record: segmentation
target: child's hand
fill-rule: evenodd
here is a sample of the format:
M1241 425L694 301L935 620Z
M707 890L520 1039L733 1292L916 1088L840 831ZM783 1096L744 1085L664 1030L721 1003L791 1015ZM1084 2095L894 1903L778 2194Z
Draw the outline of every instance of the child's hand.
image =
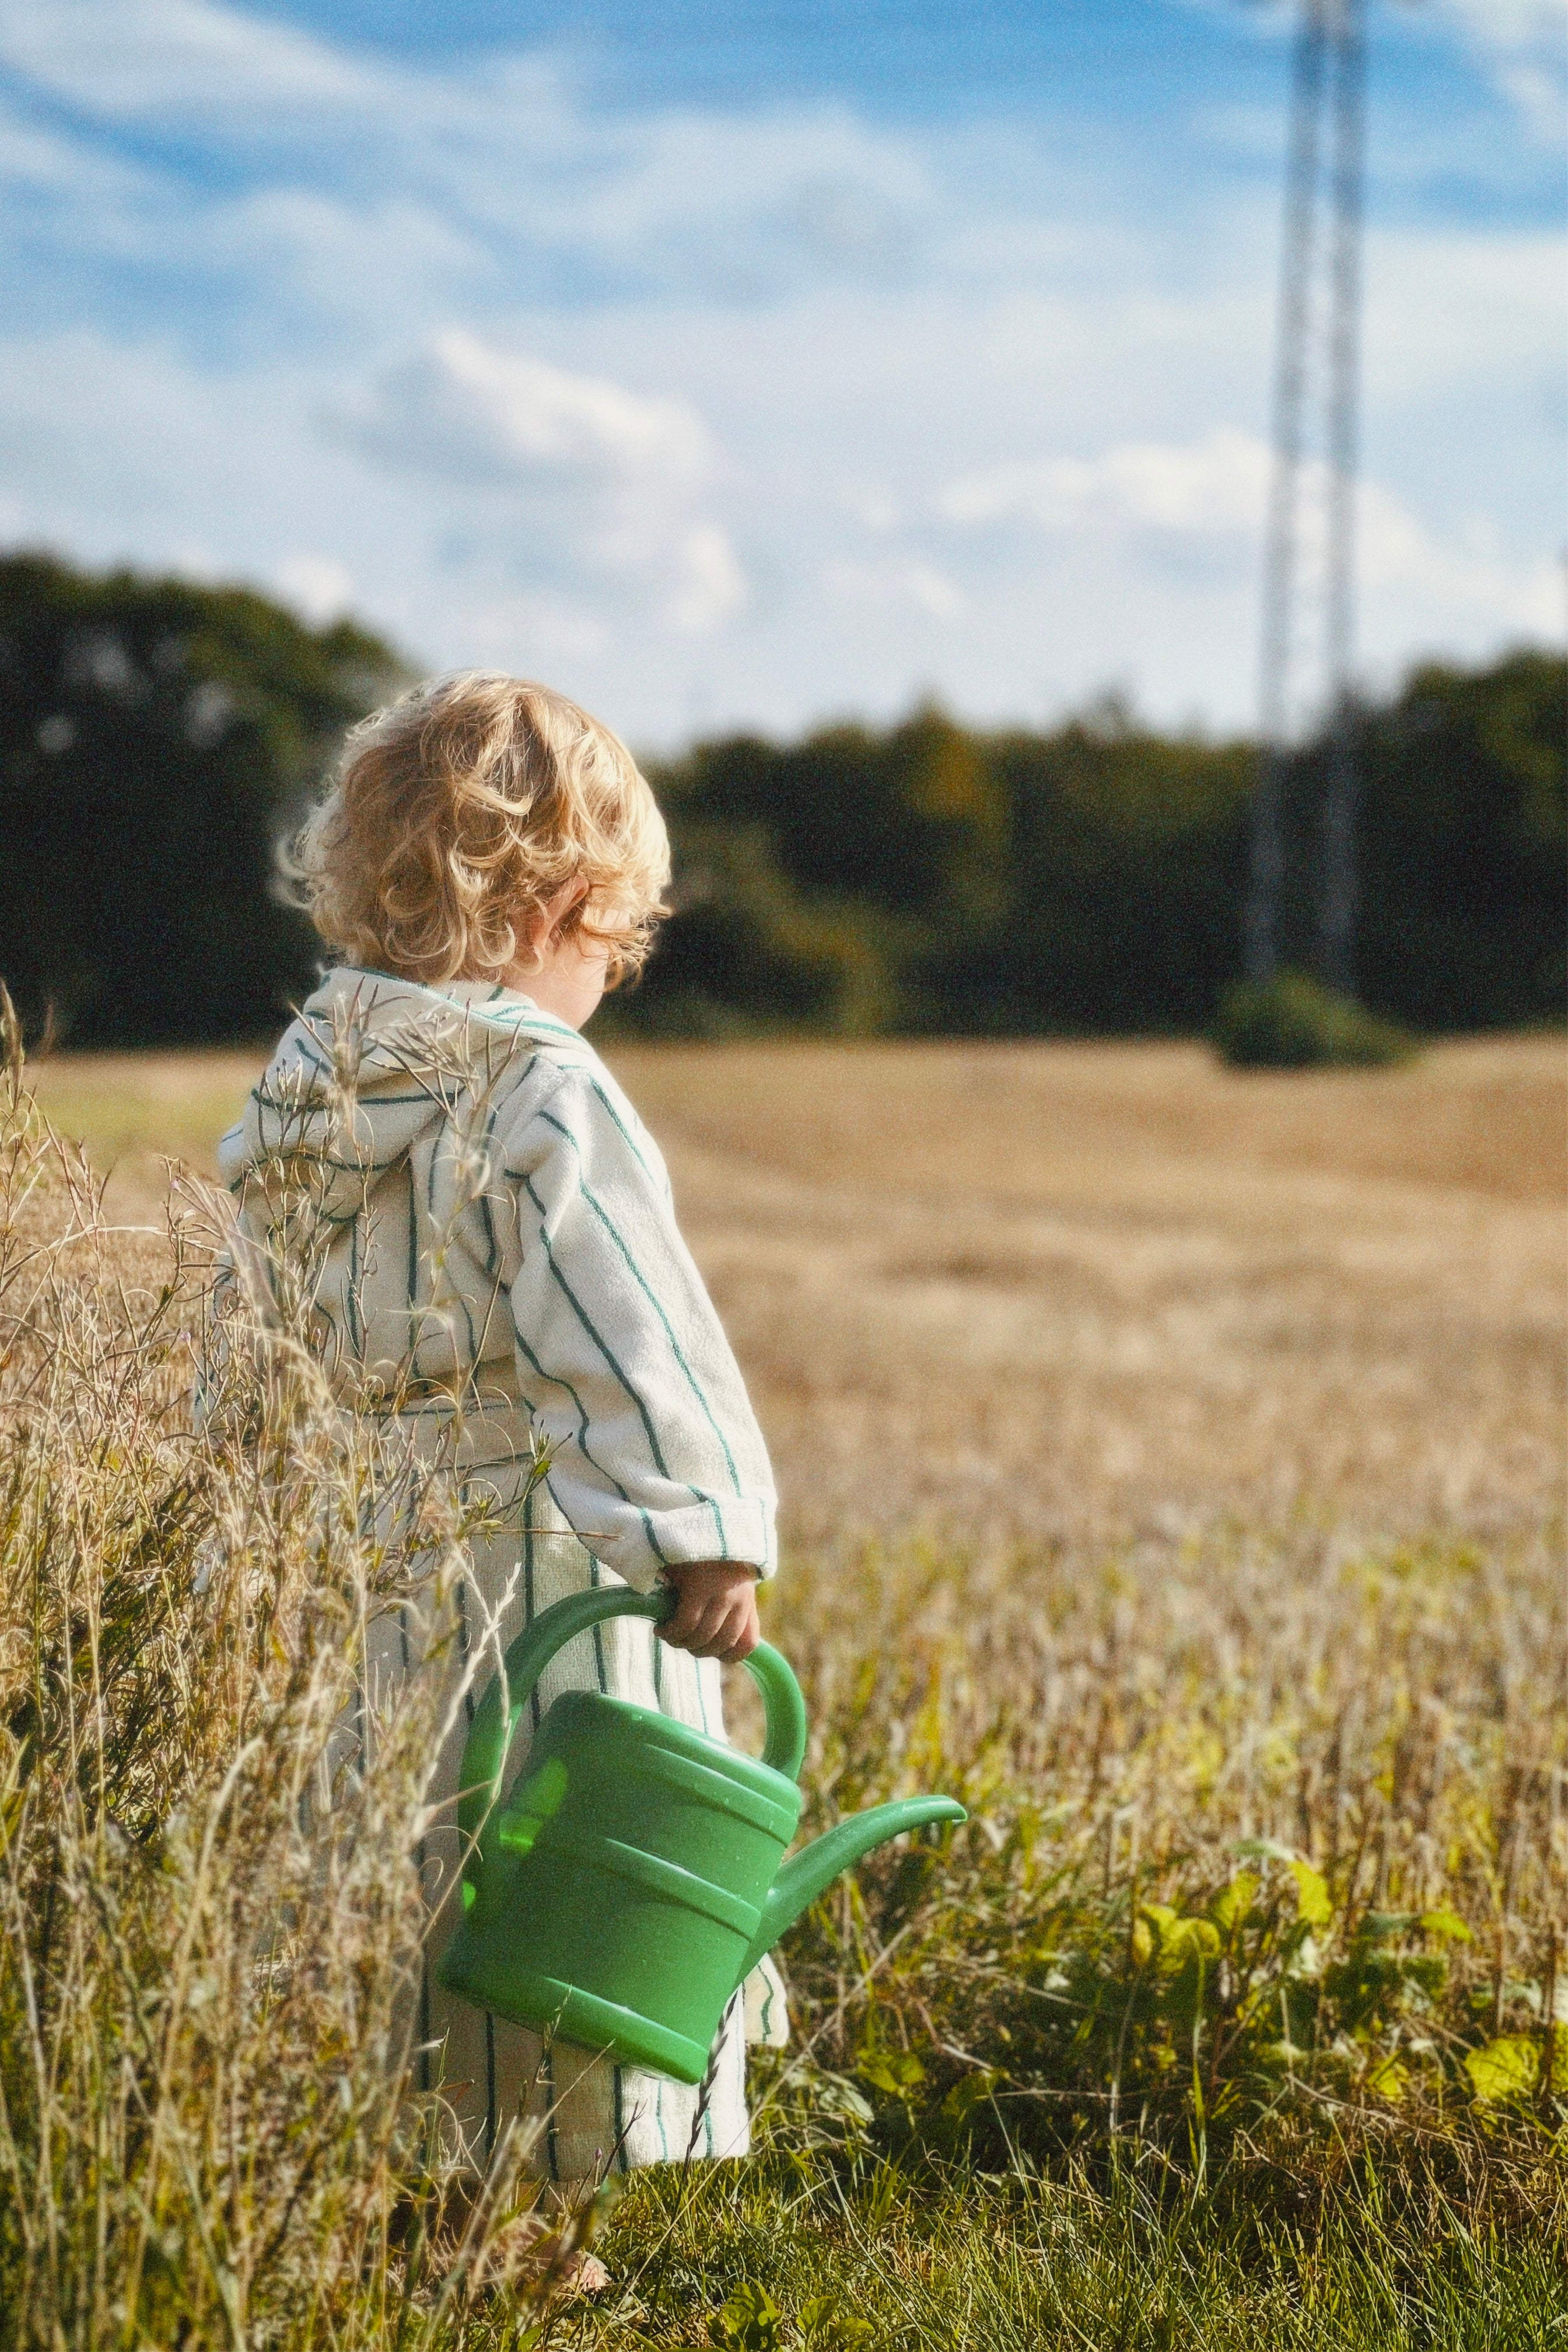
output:
M756 1601L756 1574L751 1567L731 1562L674 1564L665 1573L677 1595L677 1606L668 1619L656 1629L664 1641L696 1656L737 1664L754 1649L762 1637Z

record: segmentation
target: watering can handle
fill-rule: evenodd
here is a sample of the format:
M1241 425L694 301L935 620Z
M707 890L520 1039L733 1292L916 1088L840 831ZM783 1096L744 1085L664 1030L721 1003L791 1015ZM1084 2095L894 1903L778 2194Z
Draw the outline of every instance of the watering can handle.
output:
M508 1755L525 1704L543 1670L567 1641L605 1620L634 1615L661 1622L675 1608L675 1594L667 1589L643 1594L623 1586L571 1594L544 1611L506 1650L501 1672L491 1680L475 1713L460 1765L458 1822L465 1853L473 1855L483 1826L499 1799ZM763 1763L794 1781L805 1759L806 1723L803 1696L786 1659L769 1644L760 1643L744 1662L763 1694L767 1719Z

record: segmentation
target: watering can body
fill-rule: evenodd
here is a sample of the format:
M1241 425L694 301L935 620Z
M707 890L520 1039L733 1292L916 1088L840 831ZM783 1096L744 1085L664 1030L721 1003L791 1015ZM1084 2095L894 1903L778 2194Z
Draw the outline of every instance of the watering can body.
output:
M785 1863L802 1804L795 1780L805 1746L805 1706L785 1660L763 1643L747 1662L766 1702L769 1735L760 1760L656 1711L585 1690L563 1693L547 1711L518 1781L504 1801L500 1794L512 1734L539 1673L568 1638L613 1615L664 1616L673 1599L616 1588L575 1594L545 1611L512 1646L477 1710L461 1764L459 1821L466 1844L462 1916L435 1971L444 1987L497 2015L691 2084L701 2082L727 2002L758 1959L832 1878L879 1843L931 1821L963 1819L963 1809L946 1797L911 1799L853 1817Z

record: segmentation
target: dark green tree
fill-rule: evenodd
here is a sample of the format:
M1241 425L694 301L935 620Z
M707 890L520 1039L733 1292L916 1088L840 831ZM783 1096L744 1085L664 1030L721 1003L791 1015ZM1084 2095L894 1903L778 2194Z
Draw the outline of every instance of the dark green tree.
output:
M934 958L927 970L924 1022L932 1026L958 1015L966 1028L1066 1033L1189 1030L1200 1025L1236 964L1247 804L1254 765L1250 746L1165 739L1138 726L1114 707L1046 735L1013 733L988 739L985 755L1010 813L1008 854L1011 885L1004 915L982 940Z
M703 744L652 772L676 839L678 908L641 986L612 1007L613 1023L653 1034L725 1034L784 1027L830 1033L1121 1034L1204 1031L1238 971L1253 746L1164 737L1110 706L1046 732L974 733L928 706L888 730L842 723L783 746L748 736ZM274 853L348 724L406 676L390 648L348 622L315 631L258 593L119 573L92 577L39 554L0 561L0 973L35 1024L53 1005L71 1043L129 1045L216 1040L266 1032L309 985L320 949L309 926L271 894ZM1432 1032L1560 1017L1568 983L1564 887L1568 663L1523 649L1480 671L1426 664L1392 700L1362 714L1358 988L1373 1010ZM1322 755L1310 744L1293 761L1288 799L1292 883L1282 912L1289 961L1310 967Z
M1006 1034L1190 1033L1206 1028L1240 970L1249 800L1257 771L1252 744L1163 737L1110 706L1047 733L972 734L929 708L889 731L840 725L784 747L745 737L702 745L659 773L682 871L700 880L623 1018L665 1027L721 1028L728 1006L748 1024ZM1432 1031L1560 1017L1565 992L1564 803L1568 667L1560 656L1523 649L1480 671L1426 665L1390 704L1367 708L1361 727L1359 989L1374 1011ZM1322 748L1308 744L1291 763L1286 813L1291 855L1282 927L1288 961L1310 970L1315 954ZM831 917L831 943L811 919Z
M1359 991L1372 1005L1435 1032L1560 1017L1568 983L1568 660L1539 650L1520 650L1481 672L1433 664L1416 668L1394 703L1367 712L1363 729L1362 899L1357 973Z
M683 761L660 770L658 779L675 817L760 827L789 882L805 895L848 898L917 925L942 927L993 913L1005 879L1006 805L985 756L984 742L929 706L883 734L858 724L816 731L796 745L780 747L745 737L697 747Z
M20 554L0 563L0 975L34 1024L51 1008L68 1043L119 1045L225 1039L262 1033L310 983L319 948L310 926L271 895L273 852L344 728L401 680L401 664L383 643L347 621L314 630L258 593L121 573L92 577L43 555Z

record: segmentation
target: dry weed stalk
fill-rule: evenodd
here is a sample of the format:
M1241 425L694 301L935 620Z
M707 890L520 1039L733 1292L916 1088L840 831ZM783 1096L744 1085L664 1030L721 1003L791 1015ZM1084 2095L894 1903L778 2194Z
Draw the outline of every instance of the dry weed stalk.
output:
M0 1116L0 2336L15 2347L458 2345L467 2336L478 2288L499 2278L522 2147L503 2150L485 2191L439 2240L447 2145L437 2102L416 2095L409 2043L421 1908L414 1857L448 1681L417 1673L379 1701L360 1686L366 1626L416 1579L449 1578L477 1506L402 1445L395 1418L342 1414L302 1336L310 1293L308 1217L300 1221L297 1280L261 1301L230 1282L221 1346L202 1342L214 1234L199 1213L174 1223L173 1252L112 1232L86 1162L50 1133L29 1097L10 1008ZM191 1391L201 1355L205 1412L193 1427Z

